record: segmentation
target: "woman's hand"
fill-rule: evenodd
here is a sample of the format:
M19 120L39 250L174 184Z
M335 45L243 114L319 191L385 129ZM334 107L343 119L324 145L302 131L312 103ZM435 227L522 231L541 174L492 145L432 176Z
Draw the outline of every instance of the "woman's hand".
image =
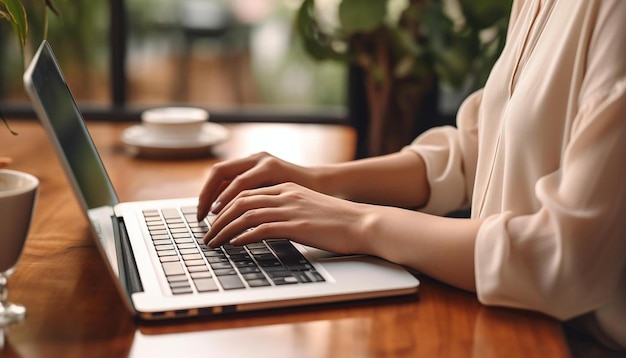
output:
M271 186L243 191L227 204L216 217L209 232L205 237L205 241L209 246L214 247L230 242L235 245L243 245L265 239L278 238L287 238L303 244L338 253L366 253L362 232L365 228L367 212L365 204L356 203L322 194L294 183L283 183Z
M217 213L243 190L253 189L288 182L292 182L319 191L319 186L317 182L319 171L295 165L279 159L267 153L258 153L245 158L223 162L214 165L199 197L198 212L198 220L203 219L210 212Z

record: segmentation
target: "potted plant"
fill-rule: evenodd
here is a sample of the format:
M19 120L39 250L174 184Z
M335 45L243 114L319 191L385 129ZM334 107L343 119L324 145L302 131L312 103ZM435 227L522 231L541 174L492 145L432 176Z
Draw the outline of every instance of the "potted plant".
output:
M0 19L4 19L8 21L12 27L18 40L22 59L25 61L25 51L28 41L28 16L22 0L0 0ZM48 9L57 15L59 14L52 0L41 0L41 5L43 9L43 32L43 38L47 38L48 18ZM0 108L0 118L3 122L5 126L12 134L17 135L9 126ZM23 66L25 66L25 62L23 62Z
M296 31L299 35L306 51L315 59L341 61L358 69L362 75L368 115L366 156L377 155L394 151L407 144L415 136L420 109L426 94L437 91L440 84L456 88L474 89L483 85L492 66L503 47L511 4L511 0L336 0L333 8L322 8L328 1L318 4L313 0L304 0L299 9L296 20Z

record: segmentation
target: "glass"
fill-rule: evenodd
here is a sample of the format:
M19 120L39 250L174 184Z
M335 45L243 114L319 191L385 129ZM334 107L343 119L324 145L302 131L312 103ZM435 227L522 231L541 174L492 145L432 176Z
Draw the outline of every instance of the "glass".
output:
M0 327L24 319L26 312L25 306L8 302L7 281L19 259L29 230L38 192L39 182L37 178L29 174L11 170L0 170Z

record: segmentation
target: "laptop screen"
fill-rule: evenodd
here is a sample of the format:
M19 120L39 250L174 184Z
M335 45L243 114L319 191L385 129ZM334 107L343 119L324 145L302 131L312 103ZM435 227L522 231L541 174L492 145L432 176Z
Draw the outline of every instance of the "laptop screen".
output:
M118 203L118 199L89 134L86 126L48 42L44 41L37 52L24 76L26 82L30 81L30 85L26 86L31 96L36 96L38 100L33 102L40 117L45 117L49 125L48 129L53 132L59 148L73 176L74 186L78 191L87 210L107 206L113 206Z

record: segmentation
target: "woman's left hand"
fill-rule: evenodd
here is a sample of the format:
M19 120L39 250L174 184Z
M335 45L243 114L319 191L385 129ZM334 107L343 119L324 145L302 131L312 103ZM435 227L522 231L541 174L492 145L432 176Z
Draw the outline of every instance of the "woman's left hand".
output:
M278 238L286 238L303 244L338 253L364 253L365 247L362 232L364 228L368 205L353 202L322 194L293 183L282 183L272 186L247 190L241 192L221 210L214 220L210 230L204 239L208 246L216 247L229 242L235 245L243 245L267 239Z

